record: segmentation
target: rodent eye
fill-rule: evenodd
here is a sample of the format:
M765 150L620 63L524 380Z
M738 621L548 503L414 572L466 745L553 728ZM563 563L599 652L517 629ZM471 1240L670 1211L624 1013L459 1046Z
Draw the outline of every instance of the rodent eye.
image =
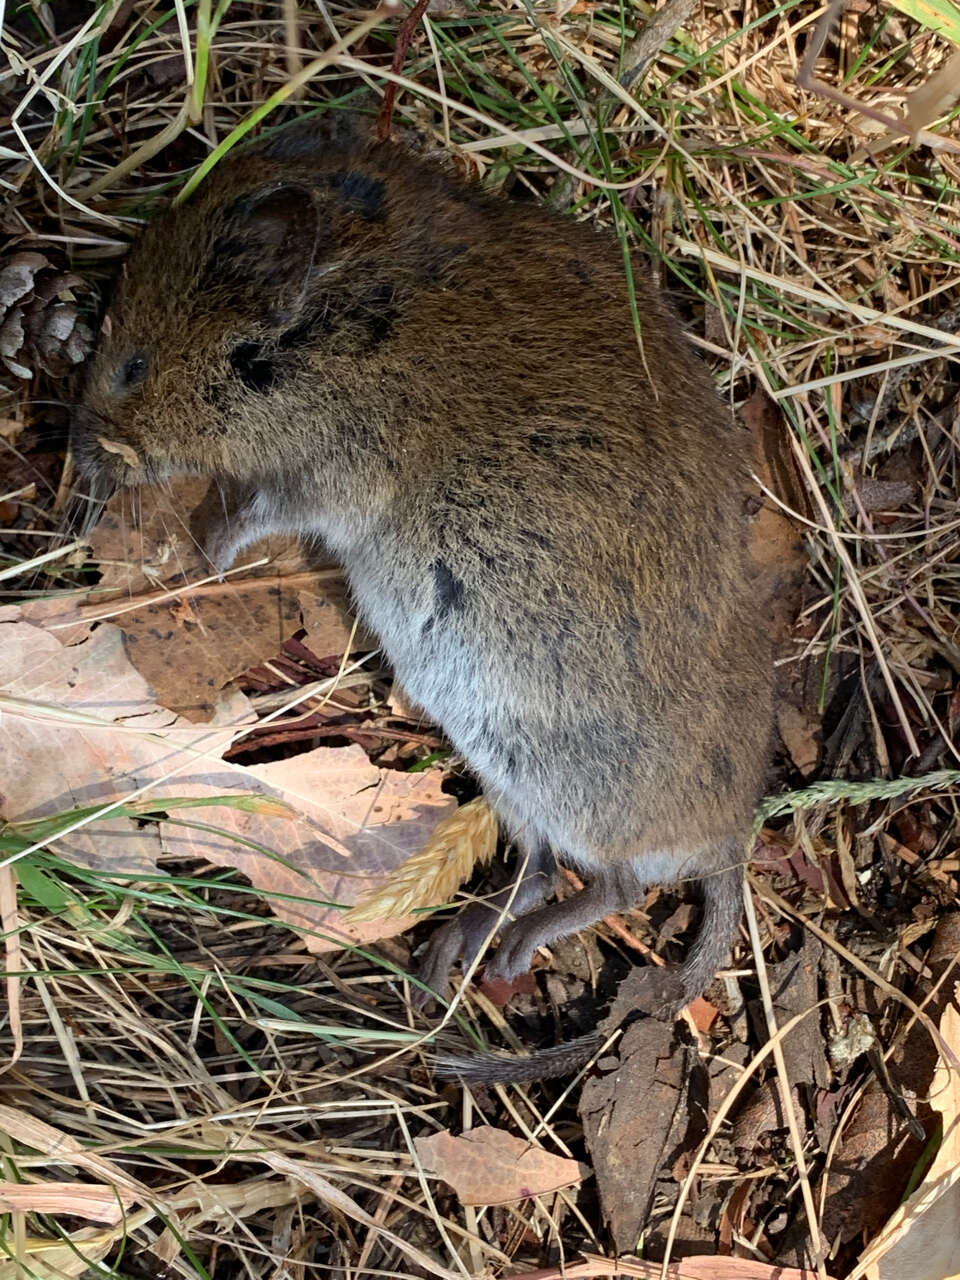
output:
M121 370L120 381L123 387L128 388L135 387L144 381L147 371L147 359L141 355L137 355L128 360Z

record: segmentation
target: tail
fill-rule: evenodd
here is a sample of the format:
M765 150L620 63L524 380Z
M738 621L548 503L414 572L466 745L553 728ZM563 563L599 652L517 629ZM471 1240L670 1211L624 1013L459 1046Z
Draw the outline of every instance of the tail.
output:
M694 945L684 964L677 969L646 969L643 974L651 980L651 1004L660 1018L672 1018L706 989L728 958L741 917L743 872L740 863L706 877L702 882L703 917ZM487 1083L525 1083L571 1075L587 1064L603 1045L605 1036L593 1033L526 1055L436 1055L431 1063L440 1078L459 1078L466 1082Z
M703 898L703 917L692 949L686 960L674 975L680 988L677 999L669 1011L674 1016L685 1006L702 994L728 959L739 926L743 905L743 866L739 863L704 878L701 883Z
M431 1063L437 1076L442 1079L458 1078L468 1083L527 1083L571 1075L587 1064L604 1043L604 1037L592 1032L587 1035L540 1050L529 1055L483 1054L461 1056L440 1054L433 1057Z

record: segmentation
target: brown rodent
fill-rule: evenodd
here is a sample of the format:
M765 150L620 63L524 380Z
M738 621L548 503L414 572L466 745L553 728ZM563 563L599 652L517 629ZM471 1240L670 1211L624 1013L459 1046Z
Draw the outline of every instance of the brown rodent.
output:
M132 251L113 299L74 425L73 448L82 474L93 482L128 483L191 471L215 477L231 496L231 511L209 537L209 555L222 571L246 544L274 531L321 539L343 563L360 616L377 633L405 691L437 721L469 764L527 862L487 974L508 978L527 969L535 948L636 904L645 885L701 879L705 906L698 938L684 966L650 991L668 1014L701 992L728 954L740 915L741 860L764 773L770 728L770 667L746 574L746 444L642 261L633 270L642 341L638 347L620 249L611 238L544 209L489 196L393 145L333 140L302 124L218 165L189 203L153 221ZM441 992L454 962L474 959L508 898L467 908L435 935L423 974ZM570 1070L593 1048L585 1042L498 1068L500 1079ZM545 906L554 867L551 849L589 879L581 894Z

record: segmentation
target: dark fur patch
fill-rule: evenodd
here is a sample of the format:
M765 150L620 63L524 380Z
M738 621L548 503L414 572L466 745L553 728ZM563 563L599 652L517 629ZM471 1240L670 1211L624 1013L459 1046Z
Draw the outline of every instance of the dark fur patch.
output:
M420 270L419 277L424 284L453 284L456 278L455 268L461 258L467 253L469 246L465 243L454 242L449 244L431 245L428 257Z
M222 275L227 276L231 269L236 270L238 262L244 258L249 250L249 241L241 233L220 235L214 242L207 270L219 269Z
M585 286L592 286L593 282L593 277L584 263L580 259L572 258L568 260L566 265L579 282Z
M336 315L327 304L320 309L312 312L299 323L283 332L277 339L277 347L283 351L299 349L312 340L325 336L334 330Z
M279 350L298 350L305 346L322 345L332 354L371 354L391 338L400 315L395 286L383 282L359 297L351 293L330 293L318 298L316 307L299 323L284 332L277 340Z
M263 345L256 342L242 342L233 348L228 359L232 370L247 388L259 393L268 392L275 384L278 373L277 365L273 360L263 358Z
M262 145L263 154L281 160L296 160L317 157L322 151L322 142L318 137L302 128L294 126L279 133Z
M385 201L385 187L382 181L357 172L338 172L326 176L327 183L355 213L368 222L383 222L386 216Z
M254 151L283 160L291 160L328 155L333 148L341 149L358 141L363 122L361 117L354 111L345 109L326 113L321 116L302 117L284 126L256 144Z
M712 779L718 791L727 791L731 786L733 779L733 767L728 753L725 748L719 746L712 749L710 760L710 766Z
M439 560L434 562L433 569L436 598L436 607L438 619L442 620L452 613L459 613L463 607L464 591L463 583L455 577L445 562Z
M520 539L527 544L533 545L549 551L553 546L553 540L547 535L535 530L521 530L519 534Z
M200 289L230 287L246 297L260 297L260 289L267 287L267 297L274 297L302 279L319 248L320 232L317 212L309 186L299 182L275 183L237 198L223 212L223 230L215 240L200 280Z
M395 304L396 293L392 285L384 284L373 289L360 309L369 337L368 351L373 351L389 339L400 314Z
M552 452L556 446L556 438L552 435L546 432L533 432L527 438L527 443L531 452L537 454L546 454Z

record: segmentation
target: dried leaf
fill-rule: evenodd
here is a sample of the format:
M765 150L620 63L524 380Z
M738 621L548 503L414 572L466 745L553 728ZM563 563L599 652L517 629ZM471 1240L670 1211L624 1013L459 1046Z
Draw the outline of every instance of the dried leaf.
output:
M160 704L197 722L211 719L218 692L242 672L275 657L288 639L305 624L315 631L306 644L317 657L340 656L348 648L353 626L347 606L347 593L339 569L312 567L298 545L288 539L272 539L244 552L241 563L251 564L266 557L269 563L221 582L211 580L211 567L199 552L198 534L220 502L219 492L208 481L193 477L171 482L167 490L144 489L138 522L132 521L131 498L125 490L113 496L90 540L93 558L101 563L102 579L87 596L32 601L23 608L26 619L43 623L63 639L79 639L95 620L110 619L126 633L131 662L148 681ZM352 641L355 649L376 647L368 636L360 632Z
M815 1006L818 996L822 946L812 934L804 931L799 949L781 962L769 966L769 979L774 1010L779 1025L784 1025L796 1015ZM783 1051L791 1084L811 1084L822 1090L827 1089L832 1081L826 1056L820 1018L813 1016L801 1020L783 1040Z
M579 1106L587 1148L595 1170L603 1214L618 1251L633 1250L646 1222L656 1183L671 1150L675 1150L681 1140L690 1141L687 1126L689 1064L685 1052L674 1043L673 1026L653 1018L639 1020L627 1028L612 1052L616 1057L616 1068L595 1072L585 1081ZM639 982L643 970L633 970ZM630 984L629 975L620 992Z
M361 652L377 649L380 643L359 623L351 638L351 630L354 625L347 586L342 578L329 572L323 575L318 574L315 582L307 582L296 587L301 620L306 632L302 642L316 657L323 658L342 655L346 650Z
M357 924L343 921L343 908L376 889L383 878L423 846L434 826L450 813L456 801L442 793L437 772L407 774L375 768L360 747L322 748L288 759L246 769L222 761L222 752L250 720L249 704L240 693L223 700L213 723L197 726L156 704L146 683L128 661L120 630L104 624L78 644L64 646L56 637L24 622L17 608L0 608L0 767L6 820L20 823L84 806L105 804L144 789L156 805L171 797L231 797L236 803L203 811L204 831L183 825L179 808L157 827L141 825L127 817L102 818L56 840L56 850L63 856L105 871L158 875L156 860L164 851L235 867L269 895L277 917L305 931L307 946L317 952L398 933L411 922L405 918Z
M718 1016L719 1010L703 996L699 996L687 1006L687 1012L690 1016L697 1030L702 1034L706 1034Z
M405 916L418 909L442 904L448 901L477 865L485 865L495 853L498 834L498 820L483 797L478 797L459 808L433 830L426 845L392 874L386 883L351 909L346 918L351 921L373 921Z
M304 932L307 948L316 953L399 934L416 921L408 914L368 921L353 921L344 908L374 890L424 843L435 825L448 815L455 801L440 791L441 776L433 772L410 774L376 768L359 746L320 748L291 758L241 770L246 789L269 789L296 805L298 818L281 822L234 809L219 809L215 823L220 832L185 830L172 821L161 824L160 835L164 852L199 857L236 868L267 894L288 895L269 899L275 915ZM203 787L225 785L233 775L225 773L207 780ZM268 855L237 841L266 846ZM184 795L184 786L173 788Z
M10 1058L0 1068L4 1072L17 1063L23 1051L23 1034L20 1001L21 980L19 976L24 970L17 904L16 880L12 866L0 867L0 927L3 933L5 954L7 1009L13 1043L13 1048Z
M905 119L910 128L911 142L915 143L919 132L951 110L960 96L960 49L954 51L944 64L907 98L905 109Z
M457 1138L447 1130L414 1140L415 1149L427 1173L441 1178L453 1188L462 1205L507 1204L580 1184L585 1170L576 1160L552 1154L526 1140L494 1127L484 1126L466 1132Z
M96 1265L114 1249L118 1241L127 1234L129 1223L118 1224L109 1232L100 1227L84 1228L62 1239L53 1240L44 1238L27 1239L29 1254L22 1267L14 1256L0 1260L0 1280L24 1280L24 1276L29 1276L31 1280L80 1280L93 1274L103 1274Z
M935 1073L929 1101L942 1118L943 1135L940 1147L921 1185L898 1209L861 1257L849 1280L905 1280L957 1280L960 1275L960 1232L956 1229L960 1218L960 1074L941 1057ZM956 1056L960 1056L960 988L955 988L953 1001L944 1010L938 1029Z
M90 1221L95 1221L113 1225L123 1220L127 1211L137 1198L129 1192L107 1185L72 1182L38 1182L25 1184L0 1182L0 1212L20 1212L75 1216Z

